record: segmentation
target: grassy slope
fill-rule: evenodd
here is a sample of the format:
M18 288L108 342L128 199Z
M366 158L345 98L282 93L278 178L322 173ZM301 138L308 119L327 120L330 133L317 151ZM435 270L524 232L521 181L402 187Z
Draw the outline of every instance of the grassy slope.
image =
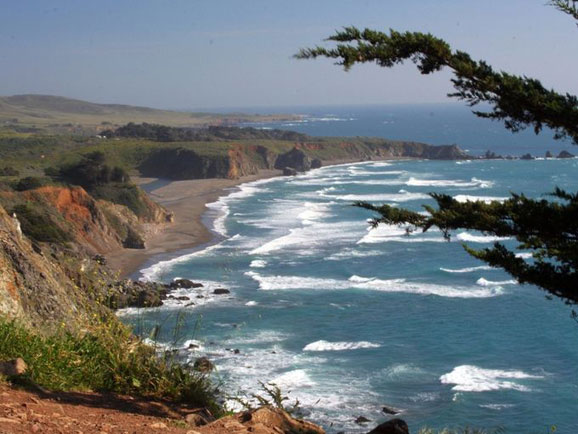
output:
M152 108L113 104L99 104L56 96L38 95L16 95L18 96L0 97L0 125L16 125L24 127L34 127L55 132L78 132L82 130L86 133L109 128L132 122L140 123L144 122L183 127L204 126L243 121L258 121L280 119L294 119L294 115L250 115L237 113L227 114L203 113L192 113L152 109Z

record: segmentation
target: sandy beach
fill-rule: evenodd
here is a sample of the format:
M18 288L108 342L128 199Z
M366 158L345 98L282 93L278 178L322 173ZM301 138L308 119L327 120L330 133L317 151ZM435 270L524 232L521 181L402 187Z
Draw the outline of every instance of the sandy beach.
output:
M148 192L149 196L174 214L174 223L168 225L157 233L146 240L146 249L120 249L109 253L105 255L111 269L119 274L120 279L129 277L140 269L154 257L159 257L159 261L169 254L192 249L208 242L213 238L212 232L202 223L202 215L207 209L205 205L215 201L220 197L229 194L228 190L245 183L282 175L282 170L260 170L258 174L242 177L238 179L229 179L217 178L174 181ZM348 159L342 160L323 161L324 166L357 162L360 160ZM156 180L153 178L141 178L133 177L134 182L143 186Z
M205 205L215 201L221 196L228 194L227 190L243 183L249 182L281 175L281 170L261 170L258 174L235 179L224 179L218 178L175 181L149 192L150 198L174 213L174 223L168 225L160 231L146 240L146 249L121 249L106 254L107 261L112 270L119 273L119 277L124 278L129 276L137 271L154 256L160 256L192 248L210 241L213 236L209 230L202 222L202 215L207 209ZM156 180L149 178L132 178L138 185L144 185Z

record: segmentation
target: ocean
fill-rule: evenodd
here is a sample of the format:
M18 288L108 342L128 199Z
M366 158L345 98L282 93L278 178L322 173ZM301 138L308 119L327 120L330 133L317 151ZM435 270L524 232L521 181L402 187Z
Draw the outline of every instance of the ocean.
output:
M571 308L558 299L547 300L544 292L533 286L516 284L506 272L486 266L466 253L462 244L482 249L497 239L473 232L456 231L448 243L439 232L406 234L403 228L382 226L370 231L367 222L373 213L350 205L356 200L391 204L417 210L432 202L428 192L447 193L461 200L500 200L513 191L540 198L558 186L576 192L578 159L541 159L533 160L410 161L368 162L325 167L292 177L282 177L243 184L209 206L205 221L216 232L213 244L148 265L138 277L168 282L179 276L204 283L205 288L176 291L191 300L170 299L162 308L122 311L121 318L143 332L162 322L159 344L178 348L185 361L206 355L216 364L215 378L231 396L264 394L261 382L274 382L291 401L298 400L301 415L333 432L362 433L392 416L383 413L383 407L396 409L414 432L425 426L436 428L465 426L489 429L500 427L510 433L543 433L555 426L558 433L578 433L578 324L570 318ZM387 106L299 109L308 116L301 121L256 127L280 127L314 135L377 136L441 144L456 143L476 155L488 150L504 154L558 152L573 146L553 141L548 132L536 137L531 133L512 135L496 123L475 118L464 109L453 106ZM184 319L183 333L174 340L174 324ZM214 288L229 288L229 295L212 295ZM364 426L354 422L360 415L372 421ZM230 408L238 408L237 402L229 400ZM513 240L501 240L512 247Z

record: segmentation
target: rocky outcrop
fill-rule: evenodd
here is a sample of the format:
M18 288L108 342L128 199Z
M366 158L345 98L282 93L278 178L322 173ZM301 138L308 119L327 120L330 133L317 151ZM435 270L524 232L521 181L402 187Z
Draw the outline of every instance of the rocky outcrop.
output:
M326 432L321 428L311 423L293 418L286 412L282 410L268 406L222 418L203 427L203 432L217 433L258 434L323 434Z
M574 158L575 156L567 151L563 150L558 154L557 158L564 159L570 158Z
M311 167L311 161L307 155L303 150L297 148L293 148L293 149L285 153L278 156L275 162L275 168L278 169L292 168L299 172L308 171Z
M367 434L409 434L409 428L406 422L401 419L393 419L379 425L374 429Z
M44 250L32 243L26 236L19 232L16 220L7 214L4 208L0 206L0 275L0 312L10 318L17 318L27 324L40 326L50 321L58 321L70 325L77 324L87 312L87 294L80 289L79 281L73 280L81 273L99 269L99 265L88 260L76 262L64 253L49 249Z
M136 281L128 280L116 282L109 285L108 297L105 304L112 309L121 309L129 307L156 307L161 306L166 298L170 288L169 286L161 283Z

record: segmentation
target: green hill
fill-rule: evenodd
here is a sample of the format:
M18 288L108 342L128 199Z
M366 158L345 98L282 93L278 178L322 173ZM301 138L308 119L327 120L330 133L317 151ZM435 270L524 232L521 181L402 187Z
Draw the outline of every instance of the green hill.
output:
M272 121L282 119L296 119L296 115L251 115L239 113L226 114L206 113L196 113L164 110L135 106L115 104L100 104L57 96L31 94L0 97L0 125L27 131L41 130L60 133L77 133L92 134L97 133L101 130L131 122L139 123L143 122L183 127L199 127L211 125L227 125L243 122Z

